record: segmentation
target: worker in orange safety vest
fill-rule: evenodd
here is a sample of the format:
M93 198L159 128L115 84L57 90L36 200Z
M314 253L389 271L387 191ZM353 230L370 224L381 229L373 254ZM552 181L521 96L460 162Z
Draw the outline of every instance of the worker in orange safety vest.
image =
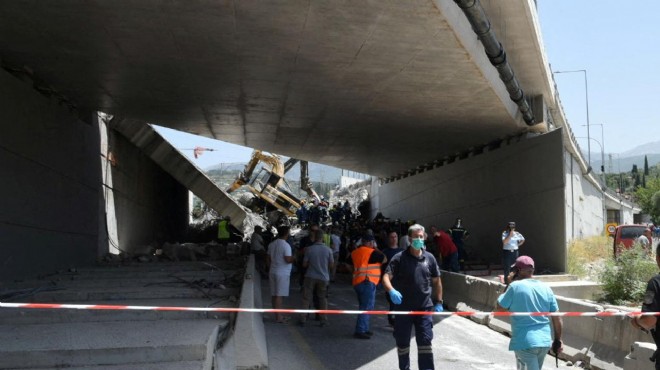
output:
M360 246L350 254L354 265L353 280L352 284L357 294L359 310L373 310L375 303L375 297L376 287L380 281L381 273L381 265L387 261L386 257L383 253L376 249L376 243L373 233L368 232L362 237ZM370 315L360 314L357 318L354 337L360 339L370 339L373 334L369 329Z

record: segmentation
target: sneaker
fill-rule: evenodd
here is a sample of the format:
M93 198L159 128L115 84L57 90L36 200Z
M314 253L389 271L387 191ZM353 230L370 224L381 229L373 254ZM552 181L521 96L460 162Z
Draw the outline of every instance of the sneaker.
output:
M371 336L365 333L354 333L353 337L359 339L370 339L371 337Z
M369 331L368 331L363 334L365 334L369 336L369 337L373 336L373 332Z

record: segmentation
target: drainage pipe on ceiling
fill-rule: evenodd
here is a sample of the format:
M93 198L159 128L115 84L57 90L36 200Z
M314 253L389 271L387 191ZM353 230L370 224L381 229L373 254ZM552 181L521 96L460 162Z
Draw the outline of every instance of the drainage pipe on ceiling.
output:
M510 65L507 60L505 51L491 28L491 24L479 0L454 0L464 13L485 49L485 51L491 63L498 71L500 78L504 83L509 94L511 100L517 104L525 122L529 126L535 125L536 121L531 108Z

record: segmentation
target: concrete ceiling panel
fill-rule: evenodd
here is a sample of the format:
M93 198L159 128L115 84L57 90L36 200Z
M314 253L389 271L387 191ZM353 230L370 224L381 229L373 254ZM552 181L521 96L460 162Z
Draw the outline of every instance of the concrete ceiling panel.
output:
M476 34L457 35L454 23L468 24L460 12L462 19L450 21L440 9L456 4L437 4L432 0L390 1L229 1L207 0L185 1L150 0L138 1L72 0L64 2L0 1L0 57L5 65L30 68L36 77L86 110L101 110L243 145L251 144L263 149L363 172L386 176L431 158L439 158L520 130L525 126L510 113L510 102L502 101L500 82L492 83L492 66L480 64L462 40L475 40ZM534 32L534 14L530 14L528 0L482 1L502 41L524 89L544 94L548 84L543 75L543 56ZM401 135L423 129L424 136ZM439 146L437 138L447 138Z

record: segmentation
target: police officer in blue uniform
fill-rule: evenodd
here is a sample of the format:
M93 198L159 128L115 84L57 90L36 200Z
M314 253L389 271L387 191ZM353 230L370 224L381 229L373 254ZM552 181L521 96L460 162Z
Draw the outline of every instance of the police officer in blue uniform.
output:
M411 246L404 251L395 255L390 262L382 278L383 284L391 299L397 311L443 311L442 288L440 277L440 270L435 257L424 249L424 241L426 237L424 227L418 224L414 224L408 228L408 234L411 240ZM411 330L414 325L418 351L418 362L420 370L434 369L432 346L433 332L433 317L429 315L397 315L394 324L394 337L396 342L400 370L410 370L410 348Z
M460 268L461 271L465 271L465 262L467 255L464 245L464 241L469 236L469 232L462 226L462 222L461 218L457 218L454 225L447 230L458 250L458 256Z

